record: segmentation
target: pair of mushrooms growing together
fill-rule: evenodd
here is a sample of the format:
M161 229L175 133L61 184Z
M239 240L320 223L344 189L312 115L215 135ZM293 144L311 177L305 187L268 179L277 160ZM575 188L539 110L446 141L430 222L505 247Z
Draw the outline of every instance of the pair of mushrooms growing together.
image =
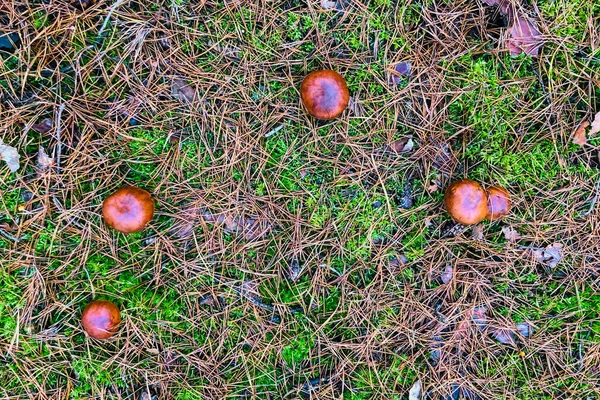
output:
M343 77L335 71L328 70L310 72L303 81L300 88L302 102L309 113L317 119L326 120L336 118L342 113L349 103L349 90ZM152 218L154 213L154 202L147 191L134 187L128 186L120 189L105 199L102 208L103 216L107 224L116 230L125 233L132 233L141 231ZM113 336L118 329L121 319L119 308L114 303L104 300L94 300L85 307L82 314L82 324L86 332L92 337L99 339L107 339Z
M500 218L508 214L511 208L511 203L510 196L506 189L498 186L494 186L490 187L486 190L478 183L472 180L464 179L451 183L445 191L444 200L444 204L451 217L463 225L469 225L476 224L485 219L492 221Z

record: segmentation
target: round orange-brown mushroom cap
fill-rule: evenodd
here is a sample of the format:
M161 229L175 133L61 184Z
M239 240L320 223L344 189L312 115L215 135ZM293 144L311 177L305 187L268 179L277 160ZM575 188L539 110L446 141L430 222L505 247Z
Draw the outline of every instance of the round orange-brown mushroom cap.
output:
M481 222L486 216L488 211L487 204L488 199L485 191L477 182L467 179L454 182L445 190L444 203L447 210L454 220L465 225L471 225Z
M83 311L81 320L84 328L88 335L97 339L107 339L111 337L117 332L121 319L120 311L116 305L109 301L103 300L95 300L88 304Z
M343 77L338 73L332 70L320 70L309 73L302 82L300 89L301 99L309 114L318 119L325 120L333 119L339 116L346 108L349 102L349 90Z
M103 216L107 224L116 230L125 233L132 233L141 231L152 218L154 213L154 202L148 192L139 188L130 186L126 186L118 190L106 198L103 203L102 210Z
M511 202L510 195L507 190L501 187L496 186L492 186L487 190L488 202L488 211L485 218L491 221L498 219L508 214L511 208Z

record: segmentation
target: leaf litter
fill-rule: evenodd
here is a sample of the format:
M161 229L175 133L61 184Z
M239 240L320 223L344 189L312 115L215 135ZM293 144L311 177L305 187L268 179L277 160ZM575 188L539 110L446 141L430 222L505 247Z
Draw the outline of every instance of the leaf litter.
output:
M16 172L20 167L20 162L19 164L20 156L18 153L17 149L11 146L7 145L0 139L0 157L4 160L8 167L11 172Z

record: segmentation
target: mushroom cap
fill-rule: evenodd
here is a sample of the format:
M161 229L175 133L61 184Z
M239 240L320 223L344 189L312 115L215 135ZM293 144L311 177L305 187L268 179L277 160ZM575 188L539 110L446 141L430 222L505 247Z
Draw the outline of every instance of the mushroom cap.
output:
M493 186L487 189L488 201L487 205L488 211L485 219L492 221L498 219L508 214L511 208L511 204L510 195L507 190L501 187L497 186Z
M98 339L107 339L113 336L118 329L121 319L120 312L117 306L110 301L102 300L95 300L88 304L83 311L81 321L86 332L92 337Z
M485 191L477 182L467 179L456 181L449 185L445 192L444 201L445 206L450 215L458 222L465 225L472 225L480 222L486 217L488 210L487 204L488 200Z
M331 70L318 70L308 74L303 81L300 88L301 99L309 114L318 119L325 120L333 119L339 116L345 109L349 102L349 90L343 77L335 71Z
M132 233L141 231L152 218L154 213L154 202L148 192L139 188L130 186L126 186L119 189L104 200L102 208L103 216L107 224L116 230L125 233Z

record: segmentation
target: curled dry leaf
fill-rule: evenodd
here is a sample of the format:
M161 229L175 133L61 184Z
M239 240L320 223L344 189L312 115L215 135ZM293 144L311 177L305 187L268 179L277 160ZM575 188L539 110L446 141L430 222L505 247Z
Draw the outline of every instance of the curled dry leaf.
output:
M599 132L600 132L600 112L598 112L595 116L594 120L592 121L590 130L588 134L590 136L594 135Z
M452 280L454 272L454 268L450 264L446 264L444 272L441 275L441 279L444 284L447 284Z
M394 66L395 73L390 73L390 84L399 85L402 81L401 77L411 77L411 72L412 64L409 62L400 62Z
M532 56L538 56L540 48L543 44L543 37L533 21L526 17L522 16L517 16L514 20L513 25L508 30L509 37L506 43L511 55L516 56L522 53Z
M521 235L513 228L509 226L505 226L501 229L507 241L511 243L515 243L519 241L521 239Z
M20 167L19 161L20 157L18 153L16 148L6 145L0 138L0 157L5 161L11 172L16 172Z
M191 86L185 80L181 78L174 78L172 84L172 89L171 94L173 97L185 102L193 102L196 98L196 90Z
M32 129L41 134L44 134L48 132L52 129L53 125L53 123L51 119L47 118L36 124L32 124Z
M414 142L412 138L406 139L400 139L392 141L390 144L385 146L385 150L388 152L392 152L398 154L402 153L406 153L412 151L414 147Z
M473 240L478 241L482 241L484 238L484 228L482 225L478 224L478 225L473 226L472 231L472 236Z
M573 143L582 146L586 144L587 143L586 132L587 127L591 124L587 121L588 120L584 121L578 126L574 132L573 137Z
M538 262L543 263L553 268L556 267L563 257L562 244L558 243L554 243L548 246L544 249L536 249L532 251L532 255Z
M408 398L409 396L409 400L419 400L421 399L422 389L422 384L420 380L417 380L413 385L409 391Z
M486 329L487 322L487 318L486 313L488 309L488 307L484 306L480 306L473 308L471 315L472 320L473 320L478 328L482 330Z
M521 322L523 323L518 323L516 326L519 333L525 337L529 337L529 336L533 335L534 331L532 326L525 322Z
M298 279L300 275L301 269L299 262L297 258L293 258L289 263L288 271L288 275L287 273L289 279L294 282Z
M242 216L235 215L228 213L214 214L210 213L206 213L202 215L205 221L215 223L223 226L225 231L225 232L243 235L248 240L252 240L261 238L273 230L270 224L264 220L260 221L256 219Z
M510 0L482 0L483 2L484 3L491 6L496 5L498 6L501 13L505 15L509 14L509 13L511 9L511 5Z
M40 146L39 149L37 159L37 163L38 167L40 170L45 171L51 168L54 163L54 158L49 156L48 155L42 146Z
M345 7L349 5L350 1L348 0L338 0L334 1L326 0L322 0L320 1L321 7L325 10L332 10L343 11Z
M497 328L493 330L492 335L497 341L503 344L512 345L516 345L515 337L513 332L509 329L505 328Z

